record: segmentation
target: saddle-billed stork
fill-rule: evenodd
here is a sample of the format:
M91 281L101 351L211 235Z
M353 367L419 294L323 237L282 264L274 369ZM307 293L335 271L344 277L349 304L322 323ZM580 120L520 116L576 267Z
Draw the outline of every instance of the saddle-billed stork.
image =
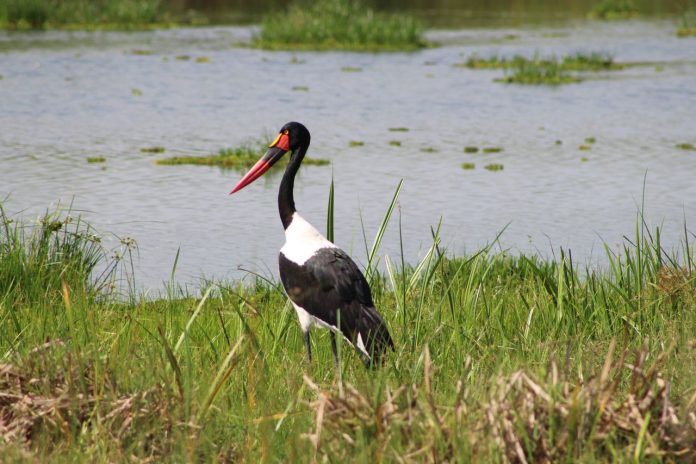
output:
M310 329L312 325L329 329L330 333L334 362L338 363L335 333L342 334L349 343L359 351L369 366L380 360L386 349L394 346L386 325L374 306L369 285L357 266L347 254L327 239L296 212L293 195L294 180L310 144L310 134L305 126L297 122L289 122L283 126L266 153L233 188L231 194L240 190L260 177L290 150L291 156L279 187L278 206L281 220L285 231L286 241L279 254L279 271L284 288L297 313L307 352L307 357L311 362Z

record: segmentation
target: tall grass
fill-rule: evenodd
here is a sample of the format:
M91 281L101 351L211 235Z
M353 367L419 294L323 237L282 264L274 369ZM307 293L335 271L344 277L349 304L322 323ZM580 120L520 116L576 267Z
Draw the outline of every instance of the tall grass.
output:
M26 28L39 29L49 27L115 27L128 28L161 23L166 21L161 4L161 0L0 0L0 25L12 28Z
M263 19L260 33L255 43L262 48L279 49L340 49L377 51L384 50L406 50L422 48L427 45L422 36L423 27L415 18L402 14L390 14L375 12L362 4L357 0L321 0L314 2L293 4L287 11L278 11L270 14Z
M685 231L681 250L664 250L660 229L650 229L638 215L635 228L619 250L606 246L608 264L606 268L580 267L566 249L550 260L498 251L497 239L474 254L454 257L441 248L437 227L422 258L411 266L401 256L386 258L386 274L374 270L380 247L367 248L374 300L389 325L396 347L380 370L367 371L353 350L342 349L340 371L334 371L328 335L319 331L313 341L314 362L306 363L301 332L278 282L253 276L239 282L205 282L198 297L172 285L168 295L154 300L89 299L78 292L56 292L63 298L45 298L41 294L19 306L6 304L20 288L15 286L0 302L0 412L4 434L0 446L3 459L41 461L315 461L542 462L589 462L692 461L696 439L694 413L696 306L696 283L693 235ZM9 276L18 266L2 260L0 266ZM389 226L390 204L379 231ZM326 224L330 231L334 220L329 213Z
M92 227L79 217L72 216L70 210L62 214L58 211L47 211L33 224L11 219L0 202L0 302L8 307L29 306L40 304L51 304L62 301L66 288L81 295L93 297L102 292L112 292L122 256L110 253L101 243L101 238ZM135 244L126 240L129 252Z

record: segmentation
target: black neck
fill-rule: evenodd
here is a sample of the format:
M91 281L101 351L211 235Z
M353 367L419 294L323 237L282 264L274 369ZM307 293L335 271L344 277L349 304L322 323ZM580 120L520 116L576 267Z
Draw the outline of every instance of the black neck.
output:
M284 228L287 229L291 223L293 214L296 212L293 194L295 176L307 151L307 147L301 146L291 153L291 157L282 179L280 186L278 197L278 204L280 216Z

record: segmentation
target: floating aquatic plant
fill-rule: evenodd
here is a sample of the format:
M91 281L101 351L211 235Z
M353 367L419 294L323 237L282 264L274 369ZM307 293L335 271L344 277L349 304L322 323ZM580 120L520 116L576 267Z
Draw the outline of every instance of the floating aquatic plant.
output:
M464 163L462 163L461 168L465 170L471 170L475 169L475 165L474 163L466 162Z
M484 147L482 151L484 152L482 153L498 153L503 151L504 150L500 147Z
M506 75L502 78L496 79L496 81L511 84L542 85L560 85L580 82L583 79L567 73L561 64L557 61L518 61L514 67L506 68Z
M683 150L696 150L696 146L690 143L681 143L674 146L677 148Z
M389 145L394 146L400 147L402 145L400 140L391 140L390 142L389 140Z
M464 148L464 152L467 153L477 153L479 150L479 148L475 146L465 146Z
M410 129L406 127L391 127L390 129L389 127L389 131L394 132L408 132Z
M352 147L364 146L366 144L362 141L351 140L350 142L349 140L349 146Z
M87 163L93 164L98 163L102 163L106 162L106 158L102 156L96 156L94 157L89 157L85 160L87 160Z
M483 167L488 170L495 172L503 170L504 166L501 164L496 163L492 163L485 166Z
M249 143L236 148L225 149L221 150L216 154L204 156L178 156L160 159L156 160L156 164L163 165L194 165L215 166L223 168L247 168L253 166L266 148L265 144L259 142L257 143ZM329 160L305 157L302 165L316 165L318 166L330 164ZM286 165L290 156L286 156L273 167Z
M150 147L144 147L139 150L143 153L149 153L156 154L163 153L167 150L164 147L160 146L154 146Z

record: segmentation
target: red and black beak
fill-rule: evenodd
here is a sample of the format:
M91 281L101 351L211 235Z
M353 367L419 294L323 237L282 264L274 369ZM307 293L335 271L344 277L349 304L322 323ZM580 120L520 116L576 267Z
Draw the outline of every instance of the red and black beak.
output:
M235 193L253 182L260 177L278 161L282 158L285 153L290 150L288 133L285 131L280 133L270 145L268 150L265 154L244 176L232 190L230 194Z

